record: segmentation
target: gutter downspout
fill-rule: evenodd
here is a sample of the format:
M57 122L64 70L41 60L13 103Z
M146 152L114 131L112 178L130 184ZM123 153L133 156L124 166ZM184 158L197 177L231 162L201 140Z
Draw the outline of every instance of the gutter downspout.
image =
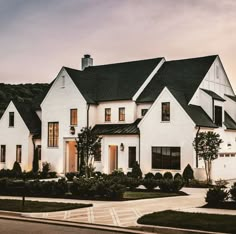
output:
M198 140L198 135L200 130L200 126L199 125L196 135L196 168L198 168L198 141L197 138Z

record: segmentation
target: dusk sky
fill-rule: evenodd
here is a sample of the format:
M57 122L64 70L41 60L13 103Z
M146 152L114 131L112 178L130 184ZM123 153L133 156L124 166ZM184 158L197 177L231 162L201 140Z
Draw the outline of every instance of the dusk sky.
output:
M81 69L81 57L87 53L93 57L95 65L125 61L136 60L158 57L164 57L168 60L219 54L229 78L236 91L236 0L230 0L140 0L0 0L0 82L10 83L43 82L52 82L62 66L66 66Z

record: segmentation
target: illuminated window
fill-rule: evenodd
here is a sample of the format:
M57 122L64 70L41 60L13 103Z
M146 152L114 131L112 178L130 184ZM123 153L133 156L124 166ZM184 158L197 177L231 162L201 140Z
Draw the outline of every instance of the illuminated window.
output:
M59 123L57 122L49 122L48 125L48 147L58 147L59 130Z
M22 157L22 146L20 145L16 145L16 162L21 163Z
M77 109L71 109L70 112L70 125L77 125Z
M119 121L125 121L125 108L119 108Z
M6 145L1 145L1 150L0 155L1 153L0 157L1 163L5 163L6 159Z
M9 127L14 127L14 112L9 112Z
M105 108L105 121L107 122L111 121L111 108Z
M166 102L162 103L162 121L170 121L170 103L169 102Z

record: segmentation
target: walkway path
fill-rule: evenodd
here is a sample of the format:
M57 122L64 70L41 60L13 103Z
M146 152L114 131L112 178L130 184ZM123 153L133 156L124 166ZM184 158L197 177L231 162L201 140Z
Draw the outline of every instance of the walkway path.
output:
M206 191L205 189L196 189L184 188L183 192L184 191L191 195L187 196L183 196L163 198L147 199L131 201L114 202L94 201L86 201L86 203L93 203L93 207L72 210L70 211L65 211L44 213L40 213L22 214L25 216L39 218L62 220L66 220L76 222L80 222L101 224L119 226L133 226L137 225L136 220L141 216L145 214L157 211L161 211L171 209L188 209L202 206L205 202L204 203L204 198ZM44 199L31 199L34 200L46 200ZM79 202L81 203L85 202L80 200ZM70 202L67 199L66 202Z

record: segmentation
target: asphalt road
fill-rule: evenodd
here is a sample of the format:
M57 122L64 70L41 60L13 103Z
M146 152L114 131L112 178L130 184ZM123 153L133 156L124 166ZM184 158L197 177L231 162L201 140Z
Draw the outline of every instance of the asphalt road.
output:
M45 234L43 233L52 234L65 234L69 233L70 234L74 233L79 234L110 234L117 233L119 232L109 231L102 231L98 230L81 228L64 226L58 225L46 224L38 223L13 220L1 219L0 217L0 233L9 234L32 234L30 233L37 234Z

